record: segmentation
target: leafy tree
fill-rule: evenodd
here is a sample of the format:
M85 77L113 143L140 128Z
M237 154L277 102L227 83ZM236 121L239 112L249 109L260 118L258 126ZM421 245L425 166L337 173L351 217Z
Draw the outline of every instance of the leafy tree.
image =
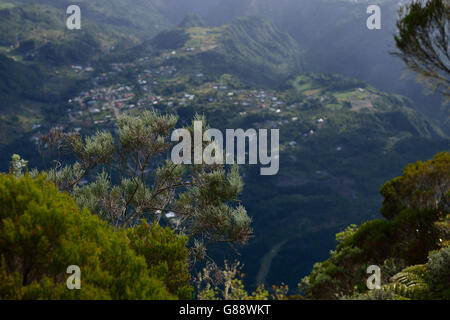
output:
M361 292L350 297L345 297L342 299L361 300L393 300L426 299L428 296L428 286L425 280L425 265L419 265L410 267L395 275L389 284L383 286L379 289L372 290L361 294Z
M193 296L193 288L190 284L190 276L187 262L188 252L186 245L187 238L178 236L168 227L163 228L157 224L151 226L144 220L140 225L135 228L128 228L127 235L130 241L131 248L139 255L144 257L146 261L151 275L156 275L159 279L163 279L169 291L181 299L191 299Z
M450 153L444 152L435 156L432 160L425 162L420 161L414 164L411 164L404 168L402 176L393 179L385 184L381 189L381 193L384 198L381 212L384 217L391 219L401 212L404 208L413 208L421 210L425 210L429 209L436 210L450 211L450 191L448 187L450 184Z
M443 299L450 300L450 245L437 251L431 253L428 260L426 266L428 278L430 293L433 298L439 299Z
M441 88L444 95L450 96L450 50L449 46L450 28L449 24L450 18L450 6L447 0L415 0L399 9L399 19L397 23L398 32L395 38L396 45L399 51L394 54L400 57L406 64L411 69L419 73L420 76L428 80L434 90Z
M427 269L425 265L414 265L416 266L411 266L405 269L391 278L391 283L387 285L382 289L392 290L398 297L398 298L402 297L412 299L426 299L428 295L429 288L425 278Z
M19 155L15 154L12 157L12 159L10 165L10 171L14 176L18 177L22 176L23 172L27 167L28 166L28 162L20 157Z
M351 299L378 300L402 300L413 299L417 300L430 299L443 299L448 300L450 296L450 247L446 246L439 250L432 252L428 257L428 261L426 264L410 266L390 278L389 283L378 289L362 294L357 294L351 297Z
M238 202L238 197L244 187L237 166L225 171L225 165L179 165L163 159L172 148L171 135L177 122L177 117L162 115L155 111L146 111L137 116L123 115L117 120L118 137L114 137L110 132L98 132L94 136L83 138L77 134L65 133L55 129L43 139L44 147L55 148L61 153L68 149L74 153L78 160L72 165L61 166L59 164L48 172L48 179L56 184L60 190L70 192L74 197L81 208L86 207L107 221L116 228L136 226L143 218L158 222L168 213L176 213L176 218L172 220L177 231L187 234L193 245L192 252L196 259L203 259L206 255L205 244L219 242L245 244L251 235L251 221L242 205L232 205ZM96 179L90 179L95 171L98 173ZM88 178L90 183L82 185ZM188 128L193 135L193 127ZM197 118L205 123L204 119Z
M151 228L145 224L133 231L115 230L86 209L80 211L75 202L68 194L60 193L54 185L48 182L44 175L40 175L35 179L26 174L19 178L12 175L1 174L0 179L0 299L173 299L177 297L186 298L189 293L189 282L183 262L187 257L184 238L179 238L168 229L163 229L156 225ZM78 265L81 270L81 290L70 290L66 287L67 269L69 265ZM145 248L156 248L160 250L148 255Z
M180 28L175 29L166 31L163 31L156 36L151 40L151 44L155 46L159 50L176 50L182 48L184 45L190 38L189 34L185 30Z
M429 258L429 252L448 245L450 231L448 199L449 194L450 154L445 152L436 155L432 160L409 165L403 171L403 175L390 181L380 190L384 198L381 212L387 219L364 222L358 229L353 225L337 235L338 244L335 251L332 251L328 260L315 264L312 273L303 279L300 285L300 290L307 298L324 299L338 299L346 297L362 299L424 299L429 297L442 298L445 294L440 286L436 294L430 295L429 288L437 286L438 282L449 277L443 270L448 262L444 252L438 260ZM366 270L369 265L381 266L383 291L368 292L365 281L367 277ZM437 260L436 273L442 273L438 280L430 271L429 265L425 266L428 258L430 266ZM446 279L444 286L449 287Z

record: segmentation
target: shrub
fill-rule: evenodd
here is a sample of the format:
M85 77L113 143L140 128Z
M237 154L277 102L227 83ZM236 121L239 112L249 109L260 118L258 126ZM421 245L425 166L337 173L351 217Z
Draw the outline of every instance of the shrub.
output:
M154 273L153 264L148 267L144 256L139 256L130 246L125 229L116 231L87 210L80 211L71 196L59 192L53 184L46 182L46 177L40 174L35 180L27 175L20 178L2 174L0 178L0 299L175 299L174 295L170 294L164 283L165 279ZM69 290L66 285L66 280L69 276L66 271L69 265L78 265L81 270L81 290ZM155 267L160 264L155 259ZM182 241L175 247L179 249ZM181 251L178 258L185 253ZM153 243L148 239L146 243Z
M450 247L446 247L436 252L431 253L428 261L426 265L429 280L430 290L434 298L441 299L450 300Z
M164 228L155 223L152 228L145 220L139 227L128 229L128 237L130 240L130 244L137 254L144 257L149 267L150 273L157 275L159 279L163 279L169 291L181 299L192 299L193 295L193 288L190 284L190 275L187 262L188 252L186 245L187 238L178 236L168 227Z

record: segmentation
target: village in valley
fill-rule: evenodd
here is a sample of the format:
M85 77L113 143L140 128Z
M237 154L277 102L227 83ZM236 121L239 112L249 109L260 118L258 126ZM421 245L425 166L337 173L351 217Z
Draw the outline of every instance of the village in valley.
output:
M115 130L115 120L123 113L138 113L144 110L155 109L162 113L178 114L180 118L179 126L188 125L195 114L205 115L208 122L217 128L268 129L280 129L280 145L282 149L296 149L327 126L333 131L341 119L342 111L349 114L378 112L390 107L397 98L383 93L361 81L330 74L320 74L302 73L283 80L286 84L277 89L275 87L244 81L236 75L224 74L203 66L197 56L219 49L221 28L209 28L193 27L186 29L188 40L178 49L156 49L151 45L142 47L137 54L99 62L93 65L70 65L54 73L79 80L80 90L62 106L63 117L56 123L34 123L32 129L32 139L38 145L41 134L56 126L66 131L78 132L82 135L92 134L100 130ZM333 145L332 149L336 152L342 151L343 145ZM175 38L181 35L175 32ZM188 61L194 61L192 66Z
M177 113L180 108L195 108L195 112L205 114L208 119L222 121L225 126L237 118L246 119L245 126L258 129L269 128L287 129L281 142L287 147L295 148L302 140L312 136L327 124L327 114L331 112L346 109L357 112L375 110L372 102L380 98L374 89L353 88L349 90L327 90L321 86L320 82L308 75L301 75L292 81L292 90L278 91L270 89L244 87L233 75L210 76L201 72L186 71L169 62L179 54L175 51L167 51L156 57L144 56L133 62L109 63L107 72L98 72L90 66L71 65L68 71L85 80L86 88L77 95L69 99L65 108L64 123L52 124L68 131L83 133L114 128L116 119L123 113L154 109L164 113ZM31 139L38 144L41 131L41 124L37 123L33 125L34 134ZM198 48L186 47L181 54L193 54ZM192 119L181 119L181 126L186 124ZM226 120L221 116L225 111L229 111ZM336 145L336 150L340 151L342 147Z

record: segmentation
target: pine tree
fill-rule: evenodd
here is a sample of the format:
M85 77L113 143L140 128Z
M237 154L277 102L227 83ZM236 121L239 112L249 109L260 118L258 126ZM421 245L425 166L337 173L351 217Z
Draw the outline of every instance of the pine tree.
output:
M77 134L67 133L54 129L43 140L43 147L63 153L69 150L76 156L77 160L74 164L64 166L59 163L48 172L48 179L57 185L60 190L68 192L74 197L80 208L88 208L117 229L136 226L142 219L159 222L170 212L176 214L171 220L176 231L187 235L193 245L191 251L196 259L203 259L206 254L205 246L212 243L221 242L232 244L245 244L252 235L251 220L238 198L243 188L243 182L237 167L227 168L223 165L189 165L175 164L167 159L168 153L174 145L171 141L171 134L177 122L177 118L169 115L162 115L155 111L146 111L136 116L122 114L117 121L118 133L116 138L109 132L98 132L92 136L84 138ZM202 120L205 126L205 119L199 118L195 120ZM193 127L187 129L193 133Z

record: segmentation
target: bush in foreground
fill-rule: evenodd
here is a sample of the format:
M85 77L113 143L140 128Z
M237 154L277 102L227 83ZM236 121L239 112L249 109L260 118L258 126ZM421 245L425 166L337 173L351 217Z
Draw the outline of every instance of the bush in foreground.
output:
M146 224L133 231L120 230L116 231L87 210L80 210L70 196L59 192L53 184L47 182L45 176L41 175L34 179L26 175L20 178L2 174L0 178L0 299L176 299L178 294L183 298L188 298L192 291L189 287L189 277L184 265L187 257L184 238L179 238L168 229L164 229L158 226L151 227ZM66 271L70 265L78 265L81 271L81 290L68 290L66 283L69 276ZM160 249L150 254L147 250L152 247Z

